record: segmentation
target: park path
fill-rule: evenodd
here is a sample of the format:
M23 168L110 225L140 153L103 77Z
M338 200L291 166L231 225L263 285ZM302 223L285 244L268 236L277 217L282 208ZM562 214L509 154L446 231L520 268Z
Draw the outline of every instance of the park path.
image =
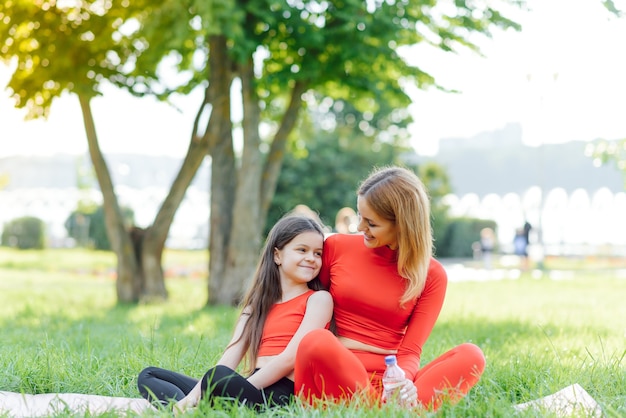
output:
M514 258L506 258L506 256L499 259L492 268L485 268L481 260L469 259L439 259L446 270L449 282L478 281L509 280L515 280L521 278L524 272L518 266ZM564 280L572 279L586 270L545 269L533 268L528 271L529 278L537 279ZM626 266L608 269L604 269L607 273L617 278L626 279ZM595 273L601 269L595 269Z

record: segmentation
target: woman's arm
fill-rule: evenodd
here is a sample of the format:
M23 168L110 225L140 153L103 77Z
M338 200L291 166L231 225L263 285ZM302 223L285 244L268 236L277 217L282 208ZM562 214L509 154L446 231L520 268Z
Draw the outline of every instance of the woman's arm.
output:
M419 369L420 365L420 359L423 346L430 335L442 308L447 287L447 275L445 270L441 264L433 258L429 266L428 275L424 289L411 316L405 335L398 349L397 357L399 365L405 372L408 379L412 380Z
M306 334L312 330L325 327L332 317L333 303L331 295L326 291L317 291L310 296L308 300L305 315L298 329L285 348L282 352L274 357L258 371L247 379L249 382L259 389L265 388L283 377L288 376L294 369L296 350L301 340Z

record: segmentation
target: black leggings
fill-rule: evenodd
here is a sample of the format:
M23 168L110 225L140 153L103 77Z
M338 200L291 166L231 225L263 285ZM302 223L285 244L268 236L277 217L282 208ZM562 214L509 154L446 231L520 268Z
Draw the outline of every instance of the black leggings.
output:
M202 399L208 396L211 400L217 397L237 400L241 404L259 410L264 407L285 405L289 403L294 393L294 382L285 377L263 389L257 389L245 378L226 366L219 365L209 369L202 379ZM179 373L155 367L148 367L141 371L138 377L138 388L142 396L152 403L159 405L166 406L172 401L176 402L185 397L193 388L197 384L198 380Z

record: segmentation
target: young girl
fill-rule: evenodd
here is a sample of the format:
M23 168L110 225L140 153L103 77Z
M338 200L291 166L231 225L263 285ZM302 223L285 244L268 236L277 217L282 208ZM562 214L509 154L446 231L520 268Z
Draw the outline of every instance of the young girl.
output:
M165 405L177 400L174 409L178 412L196 406L201 398L230 398L255 409L287 404L294 394L294 377L293 373L296 349L302 338L311 330L327 327L331 319L333 303L329 293L322 290L317 276L320 270L324 236L321 228L317 222L307 217L290 215L279 220L269 233L255 274L250 287L242 303L242 310L231 340L216 366L210 369L200 381L178 373L155 367L149 367L141 371L138 378L138 388L144 398ZM234 371L245 357L247 378Z

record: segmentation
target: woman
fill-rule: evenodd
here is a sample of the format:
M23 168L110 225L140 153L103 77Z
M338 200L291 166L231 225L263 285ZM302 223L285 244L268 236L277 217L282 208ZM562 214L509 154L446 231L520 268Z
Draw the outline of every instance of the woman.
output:
M326 239L320 280L333 296L336 337L328 330L314 330L303 338L296 354L295 389L309 402L328 399L338 401L349 399L359 394L377 403L382 395L381 377L385 367L384 356L396 353L400 367L407 373L402 395L409 405L419 405L436 410L444 399L459 400L475 385L484 369L485 361L483 353L477 346L468 343L460 345L420 368L422 349L435 324L443 304L447 285L447 275L441 264L432 257L432 239L429 198L421 181L413 172L397 166L374 171L360 186L357 195L360 235L335 234Z
M177 413L197 405L201 398L228 398L255 409L287 404L294 394L293 372L296 349L302 337L309 331L328 326L332 313L332 300L328 292L321 290L317 277L320 270L324 235L318 223L309 217L292 215L279 220L269 233L251 286L243 300L241 313L231 341L216 366L212 368L199 380L171 371L155 367L148 367L141 372L138 378L138 387L143 397L158 404L167 405L173 401L178 402L173 406ZM246 378L234 371L245 357L248 368Z

